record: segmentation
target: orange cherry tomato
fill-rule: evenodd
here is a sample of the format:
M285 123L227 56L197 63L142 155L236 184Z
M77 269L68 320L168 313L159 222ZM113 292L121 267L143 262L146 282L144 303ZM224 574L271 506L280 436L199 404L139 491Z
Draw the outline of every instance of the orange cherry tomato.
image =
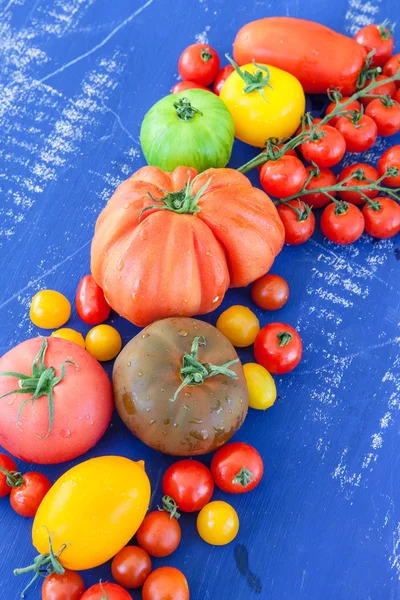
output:
M182 572L175 568L171 567L162 567L153 571L147 578L144 584L142 592L142 600L189 600L189 588L186 578Z
M251 292L252 298L256 305L265 310L277 310L286 304L289 296L289 287L286 281L280 276L273 274L267 274L254 282Z
M152 512L147 515L143 521L136 534L138 544L142 548L151 556L159 558L168 556L176 550L180 543L181 539L181 529L177 519L166 512L162 510Z

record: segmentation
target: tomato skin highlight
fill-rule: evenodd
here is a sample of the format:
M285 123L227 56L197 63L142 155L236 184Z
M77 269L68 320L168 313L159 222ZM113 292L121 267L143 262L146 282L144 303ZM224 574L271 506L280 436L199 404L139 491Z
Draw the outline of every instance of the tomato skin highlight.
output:
M259 307L265 310L277 310L283 307L286 303L289 297L289 287L286 281L278 275L268 273L254 282L251 292L252 298L255 304Z
M373 119L377 126L378 136L390 136L400 132L400 106L396 103L391 106L385 106L380 99L376 98L370 103L368 105L366 109L365 114Z
M247 307L239 305L234 305L225 310L219 317L216 324L217 329L222 332L233 345L237 347L246 347L252 344L260 328L259 321L255 314Z
M382 74L386 76L387 77L391 77L397 74L400 69L400 53L393 55L386 63L383 68ZM395 83L397 87L400 87L400 80L399 80L395 82Z
M152 569L152 563L149 555L145 550L138 546L126 546L113 558L111 566L112 575L116 582L123 587L129 589L136 589L142 586Z
M34 295L31 302L30 311L30 319L36 326L45 329L52 329L61 327L70 319L71 307L69 300L64 295L57 291L51 290L41 290Z
M256 361L272 374L284 374L293 370L300 362L302 355L302 341L297 331L289 325L281 323L271 323L262 328L256 339L254 347L254 354ZM280 339L282 333L287 333L291 338L286 342Z
M201 89L205 91L211 92L212 91L208 88L192 81L188 81L184 80L186 81L180 81L175 84L171 89L171 94L176 94L181 92L184 91L192 89Z
M249 398L249 407L258 410L265 410L271 407L275 403L277 395L275 383L273 378L267 369L265 369L262 365L255 363L246 363L243 367L248 388Z
M384 184L390 187L400 187L400 145L396 145L388 149L384 153L380 158L378 162L378 170L379 176L384 175L389 167L397 168L399 172L397 176L390 176L386 177L383 181Z
M47 576L44 580L42 586L42 600L80 600L85 590L85 585L81 576L76 571L65 570L64 574L60 575L56 573Z
M214 93L219 96L222 88L226 80L229 76L234 70L234 67L231 65L226 65L219 71L215 79L213 86Z
M178 520L165 511L152 511L145 517L136 534L137 541L140 547L144 549L150 556L160 558L166 557L174 552L180 544L181 538L181 529Z
M284 204L279 204L277 210L285 229L285 243L291 245L297 245L305 242L313 235L315 228L315 217L312 210L306 219L300 221L296 212ZM288 200L287 204L299 210L303 211L305 207L304 202L297 200Z
M218 450L214 455L211 464L211 471L216 485L225 492L240 494L248 492L254 489L261 481L264 471L264 467L262 459L257 450L248 444L241 442L235 442L227 444ZM245 486L238 482L233 482L242 469L248 470L251 474L250 480Z
M387 78L383 75L378 75L375 79L376 82L381 82L381 85L380 85L369 92L367 92L367 96L360 98L360 100L364 107L367 107L369 103L373 101L376 98L370 98L369 95L375 95L394 97L396 92L396 86L394 82L390 82L386 83ZM365 85L365 87L371 83L369 79Z
M299 147L305 159L309 162L313 162L321 168L324 167L331 167L339 163L342 159L346 150L346 143L341 133L335 128L329 125L324 125L319 128L327 135L316 141L307 141L302 143Z
M336 205L332 203L326 207L321 217L320 225L323 233L330 240L338 244L349 244L354 242L361 237L364 230L364 217L360 210L353 204L348 204L348 210L342 214L336 214Z
M109 317L111 309L106 300L102 289L96 283L92 275L86 275L79 283L76 294L76 306L77 312L82 321L90 325L97 325L103 322Z
M277 198L283 198L297 194L302 188L307 178L307 172L302 162L296 157L288 155L284 155L280 159L274 160L270 160L263 164L260 170L260 183L266 193Z
M239 521L238 516L234 508L226 502L222 501L213 501L202 508L197 518L197 529L200 536L204 541L211 545L221 546L232 542L239 530Z
M178 66L179 73L182 79L194 82L208 87L214 80L218 73L220 66L220 60L218 54L212 47L207 44L196 43L189 46L183 51L179 59Z
M353 177L343 184L344 187L351 187L359 185L364 185L368 183L367 179L375 181L379 178L378 171L372 166L365 163L355 163L357 164L350 165L344 168L338 176L338 183L340 183L356 171L360 169L363 170L365 178L360 180L355 177ZM365 201L361 194L355 191L340 190L338 193L341 199L352 204L361 205L365 204ZM363 192L368 198L373 199L378 195L378 191L371 188L364 188Z
M186 578L182 572L175 568L171 567L160 567L152 572L145 581L142 592L142 600L189 600L189 587Z
M164 494L171 497L177 503L179 511L186 512L197 512L211 500L214 490L214 484L210 470L203 463L190 459L179 461L171 465L166 471L163 477L162 483L162 487Z
M338 121L336 125L337 130L342 134L346 144L346 148L348 152L364 152L369 149L374 145L378 135L378 129L374 120L370 117L364 114L355 125L347 117L341 117Z
M366 204L364 207L362 212L365 220L365 231L374 238L385 239L393 237L400 232L400 206L394 199L383 197L379 197L375 199L381 204L379 209L375 210L370 206Z
M346 106L346 111L356 111L354 110L361 111L361 105L358 100L354 100ZM327 106L325 113L326 115L330 114L337 107L337 103L334 101ZM329 120L328 125L335 126L341 116L334 116ZM348 101L350 98L349 96L345 96L339 100L339 104L342 104Z
M20 486L12 489L10 495L10 502L11 506L16 513L25 517L34 517L43 499L51 487L52 485L49 479L41 473L35 472L28 472L23 475L23 484Z
M120 586L113 583L103 582L90 587L81 598L81 600L132 600L131 595L124 589Z
M5 454L1 453L0 456L0 467L1 467L10 473L17 473L18 469L16 464L14 460L9 456ZM2 498L10 494L10 493L13 488L7 484L7 476L4 472L0 470L0 498Z
M386 28L381 32L376 24L371 24L360 29L355 36L355 40L366 49L367 53L371 52L371 50L375 50L375 52L371 59L371 67L384 66L391 56L394 48L394 41L392 33Z
M319 169L320 171L319 175L315 174L306 186L305 190L311 190L319 188L335 186L336 182L336 175L328 168L324 167ZM320 208L327 205L330 201L328 197L319 192L316 192L311 194L307 194L304 199L308 205L314 208ZM307 179L311 171L315 171L314 167L310 166L306 166ZM336 197L336 192L329 192L332 197Z

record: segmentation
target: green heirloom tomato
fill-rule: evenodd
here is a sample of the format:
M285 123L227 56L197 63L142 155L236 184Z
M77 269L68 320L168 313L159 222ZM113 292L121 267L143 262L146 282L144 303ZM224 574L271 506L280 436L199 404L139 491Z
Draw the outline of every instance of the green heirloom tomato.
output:
M152 107L145 116L142 124L140 137L143 153L149 165L156 166L166 171L172 171L179 166L193 167L200 172L212 167L217 168L224 168L230 159L234 136L234 124L230 112L222 101L215 94L199 89L191 89L177 94L172 94L163 98Z

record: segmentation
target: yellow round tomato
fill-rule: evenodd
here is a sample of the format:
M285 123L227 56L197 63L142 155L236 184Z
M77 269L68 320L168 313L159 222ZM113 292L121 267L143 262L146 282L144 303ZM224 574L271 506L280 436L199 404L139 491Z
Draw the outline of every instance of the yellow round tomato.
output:
M67 322L70 316L71 310L71 306L69 300L62 294L53 290L42 290L33 296L30 308L30 320L38 327L46 329L50 329L59 328Z
M123 457L115 456L106 456L88 460L77 465L60 477L51 488L40 505L33 524L32 533L33 544L40 554L49 554L49 534L51 538L53 551L57 553L65 546L58 559L64 568L75 570L84 570L103 564L117 554L130 540L136 532L144 518L150 502L150 484L142 463L137 463Z
M238 516L234 508L229 504L223 501L213 501L204 506L197 517L197 527L199 535L203 540L212 545L224 545L230 543L237 535L239 528L239 521Z
M122 344L121 336L117 330L109 325L105 324L101 324L91 329L87 334L85 342L87 351L99 361L107 361L111 360L117 356L121 350Z
M52 332L51 336L60 338L65 339L74 343L84 348L85 348L85 341L81 333L73 329L69 328L62 328Z
M299 125L305 110L305 97L303 89L299 81L292 75L274 66L259 64L246 64L234 71L227 79L220 93L220 97L228 108L233 118L235 126L235 136L242 141L257 147L262 147L268 138L275 138L290 137L296 130ZM260 81L258 85L247 84L243 77L249 80Z
M274 380L270 373L262 366L256 363L248 363L243 365L243 368L247 384L249 396L249 406L255 409L264 410L271 407L275 402L277 394Z
M217 329L222 332L235 347L246 347L254 343L256 337L260 330L259 320L253 312L247 307L239 305L234 305L223 312L218 319L216 325Z

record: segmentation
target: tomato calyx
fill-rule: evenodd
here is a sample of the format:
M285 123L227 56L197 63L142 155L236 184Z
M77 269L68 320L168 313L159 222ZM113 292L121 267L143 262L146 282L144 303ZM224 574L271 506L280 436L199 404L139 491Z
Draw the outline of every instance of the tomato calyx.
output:
M192 343L190 354L184 354L182 361L182 366L180 371L180 375L182 382L175 392L174 396L170 401L176 401L177 397L183 388L187 386L195 386L202 385L207 378L213 377L219 375L224 375L233 379L238 379L236 372L228 368L239 361L239 359L232 360L220 366L211 364L207 362L200 362L197 355L200 346L206 346L208 340L203 336L196 336Z
M104 588L101 579L99 583L102 594L101 598L98 600L109 600L109 596L107 592L106 592Z
M162 498L162 507L158 507L158 510L167 512L170 516L170 519L174 518L178 520L179 519L181 515L178 511L178 506L174 499L168 495L164 495Z
M398 103L394 100L387 94L385 95L380 97L379 95L378 97L379 99L382 104L385 108L390 108L396 105L398 105Z
M335 200L335 207L334 214L339 216L340 215L346 214L349 208L349 204L345 201L341 200Z
M255 67L252 73L242 70L236 62L226 53L226 57L234 68L237 73L245 83L243 90L246 93L251 93L255 91L259 91L264 101L267 102L264 92L264 88L267 87L273 89L270 83L270 71L266 66L258 64L253 59L252 63Z
M201 197L205 192L212 180L211 176L195 195L193 195L193 186L199 174L192 180L188 180L183 189L175 192L170 192L167 190L162 190L166 195L156 200L150 193L147 194L151 202L163 202L165 206L158 204L153 204L145 208L140 212L139 221L141 220L144 213L150 210L168 210L180 214L194 214L200 211L198 204Z
M276 336L279 341L278 346L281 347L287 346L291 340L292 340L293 336L290 332L282 331L284 332L279 332Z
M0 396L0 399L15 394L31 394L31 397L23 401L19 407L16 426L18 427L22 411L25 406L28 402L32 402L32 409L34 410L34 401L43 396L47 396L49 417L49 421L48 430L45 436L36 436L42 439L47 439L52 431L54 416L54 407L53 388L63 380L66 374L66 364L74 365L79 371L79 366L71 360L65 360L60 366L61 375L55 377L55 368L51 366L46 368L45 361L45 357L48 346L48 342L47 338L41 336L41 347L34 359L32 366L32 373L29 375L13 372L0 372L0 376L18 377L18 388Z
M391 38L393 37L394 29L396 24L387 19L385 19L381 24L377 25L377 28L380 34L382 40L386 40Z
M307 220L311 214L312 208L311 206L304 202L299 200L298 203L299 208L297 208L285 200L278 200L277 203L285 205L298 215L298 222L303 222ZM294 197L290 199L296 199L295 195Z
M177 115L179 119L186 122L193 120L196 114L203 116L203 113L192 105L188 98L184 97L173 103Z
M357 129L361 128L364 125L360 122L364 114L364 110L362 109L360 110L350 111L351 114L343 116L347 119L354 125L354 127Z
M363 68L359 74L356 86L358 90L363 90L365 85L368 80L372 79L372 82L375 82L375 77L382 72L381 67L370 68L376 51L373 49L367 54ZM368 87L364 89L366 89L370 86L366 86Z
M0 470L6 477L6 483L9 487L13 488L17 488L22 486L24 482L24 479L20 471L9 471L0 465Z
M236 475L232 481L233 484L239 484L243 487L247 487L255 478L254 474L248 469L244 466Z
M211 59L213 58L213 54L210 51L208 47L203 47L205 48L201 48L201 57L204 63L206 63Z

